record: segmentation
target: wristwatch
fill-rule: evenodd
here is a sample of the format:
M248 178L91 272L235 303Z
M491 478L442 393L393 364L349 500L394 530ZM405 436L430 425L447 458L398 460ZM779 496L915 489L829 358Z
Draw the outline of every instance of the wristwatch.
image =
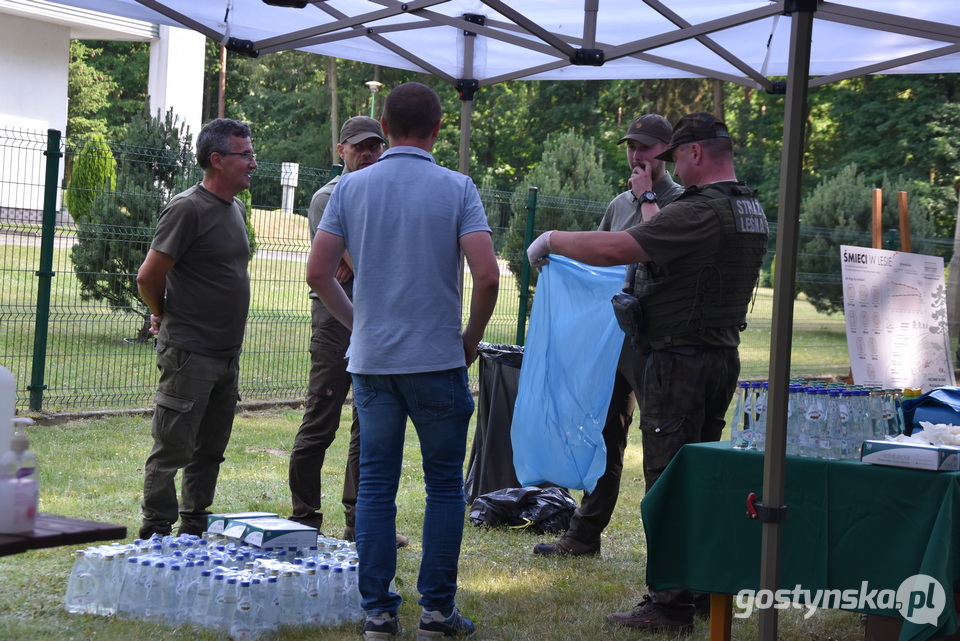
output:
M643 192L640 197L641 203L657 203L657 196L655 192L651 190L646 190L648 191Z

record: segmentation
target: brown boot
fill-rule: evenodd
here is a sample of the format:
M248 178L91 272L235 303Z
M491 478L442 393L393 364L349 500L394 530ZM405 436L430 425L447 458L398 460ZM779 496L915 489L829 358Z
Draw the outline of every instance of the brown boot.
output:
M694 628L694 607L682 608L667 607L653 600L650 595L645 595L637 607L630 611L613 613L607 616L607 621L612 625L651 632L659 632L664 631L682 634L690 634Z
M396 537L396 545L397 549L403 548L409 546L409 539L403 535L397 534ZM349 526L344 529L343 539L351 542L355 540L355 528Z
M552 555L565 556L600 556L600 542L592 543L584 543L570 536L564 535L557 541L550 543L539 543L534 547L533 554L548 556Z

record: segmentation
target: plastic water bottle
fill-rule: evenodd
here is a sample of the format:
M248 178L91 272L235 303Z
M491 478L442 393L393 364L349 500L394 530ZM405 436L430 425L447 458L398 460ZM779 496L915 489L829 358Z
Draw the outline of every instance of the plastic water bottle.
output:
M892 389L884 389L881 396L882 402L882 412L886 425L886 435L895 436L900 433L900 429L897 410L898 399L899 391Z
M753 449L761 452L765 451L766 429L766 423L768 399L768 382L764 381L755 396L753 410L755 423L753 428L754 438L754 444Z
M115 552L108 552L103 557L103 563L96 598L96 613L105 616L110 616L115 614L127 558L125 550L121 549Z
M328 626L336 625L336 620L335 615L330 606L332 599L332 573L330 563L323 562L318 565L317 572L318 598L321 608L321 625Z
M237 578L231 576L224 581L222 588L211 602L210 616L208 618L208 626L215 629L228 634L233 623L235 611L238 607L239 597L239 587Z
M365 618L365 613L361 606L361 596L358 583L358 569L356 565L348 565L346 569L346 587L344 609L344 614L346 621L353 623L361 623Z
M829 460L840 460L841 429L840 408L840 390L831 387L828 392L825 408L826 411L824 429L824 435L821 439L821 458Z
M174 609L174 617L179 621L175 625L192 622L193 608L197 595L201 573L204 567L203 561L195 561L189 558L183 562L180 586L176 593Z
M279 578L277 591L281 626L298 626L302 621L302 592L300 588L300 582L296 573L292 569L283 572Z
M301 589L303 601L303 615L302 622L308 625L318 625L322 622L323 616L323 604L319 599L318 574L317 567L315 561L308 561L301 575Z
M744 437L747 442L747 449L755 450L755 439L756 417L754 405L761 388L761 382L755 381L750 383L750 387L747 391L743 409L744 413Z
M800 423L805 417L805 410L806 406L805 397L802 386L792 383L789 387L787 413L786 452L788 456L799 456Z
M74 554L74 564L68 582L65 598L65 607L68 612L80 614L93 613L95 609L95 601L97 592L98 582L95 574L96 570L85 550L76 550Z
M886 425L883 417L882 400L882 391L878 388L872 388L867 391L868 395L866 403L867 405L867 416L870 427L870 431L866 438L875 439L882 439L886 434Z
M217 601L220 597L226 583L224 574L220 572L215 572L212 577L210 592L205 605L203 626L208 627L216 627Z
M745 415L745 405L749 391L750 383L746 381L740 382L736 397L735 405L731 423L731 444L734 449L747 449L749 444L745 436L745 426L747 422Z
M346 621L346 609L347 589L346 574L342 565L337 565L332 567L331 574L331 594L330 607L335 623L334 625L338 625Z
M838 459L850 459L854 444L860 433L860 412L858 412L858 399L854 390L846 389L840 391L838 408L839 416L839 424L838 437L839 441L838 452Z
M251 591L251 583L245 580L241 580L239 586L236 607L235 607L229 629L229 635L235 641L247 641L255 637L255 624L253 616L255 612L253 605L253 597Z
M200 626L206 625L206 618L213 592L213 575L212 571L208 569L203 569L201 573L196 585L196 590L193 602L185 604L190 608L189 621L194 624Z
M163 621L163 609L164 601L163 596L167 571L166 563L162 560L157 560L145 568L146 572L143 582L144 588L144 599L143 618L147 621L158 623Z
M281 618L278 587L278 576L269 576L262 584L261 611L260 615L261 623L262 636L270 637L279 634L281 623Z
M807 401L805 418L800 425L799 453L801 457L818 458L820 454L820 442L824 432L824 427L826 420L826 410L824 406L824 396L827 390L810 388L807 393Z
M123 568L121 583L118 592L117 604L115 614L117 618L122 620L134 618L135 607L133 602L133 598L137 589L136 584L140 578L140 558L136 556L128 556Z
M183 623L185 618L181 610L181 598L186 578L181 565L173 562L166 573L161 575L162 583L161 582L160 606L162 622L174 628Z

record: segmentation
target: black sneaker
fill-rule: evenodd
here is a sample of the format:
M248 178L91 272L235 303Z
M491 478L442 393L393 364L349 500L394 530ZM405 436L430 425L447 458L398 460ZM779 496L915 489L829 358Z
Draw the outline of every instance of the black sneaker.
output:
M535 555L552 556L550 555L565 556L600 556L600 541L592 544L582 542L570 536L563 536L557 541L550 543L539 543L535 545L533 552Z
M476 630L475 624L469 619L461 615L458 608L454 607L449 616L444 616L440 611L423 609L417 634L416 641L430 641L434 639L461 635L465 636L473 634Z
M607 616L607 621L613 625L652 632L667 631L688 634L692 632L694 627L693 619L694 613L693 605L689 607L689 612L685 612L681 609L668 607L654 601L649 594L644 596L641 602L632 610L628 612L613 613Z
M402 631L399 619L395 614L387 612L382 612L375 615L367 616L362 632L364 639L390 639L399 635Z

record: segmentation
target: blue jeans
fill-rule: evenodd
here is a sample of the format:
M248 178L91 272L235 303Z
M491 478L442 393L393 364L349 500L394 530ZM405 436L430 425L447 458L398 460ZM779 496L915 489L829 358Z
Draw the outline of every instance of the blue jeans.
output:
M447 612L454 606L465 509L463 471L468 423L474 409L474 401L469 391L466 367L444 371L410 374L380 375L353 374L354 398L360 421L360 479L356 519L356 537L359 559L359 586L364 610L371 616L381 612L397 613L401 600L400 595L390 591L389 586L396 573L396 498L401 473L403 448L407 417L412 420L420 442L426 491L426 508L423 522L421 563L417 587L421 597L418 602L425 608Z

